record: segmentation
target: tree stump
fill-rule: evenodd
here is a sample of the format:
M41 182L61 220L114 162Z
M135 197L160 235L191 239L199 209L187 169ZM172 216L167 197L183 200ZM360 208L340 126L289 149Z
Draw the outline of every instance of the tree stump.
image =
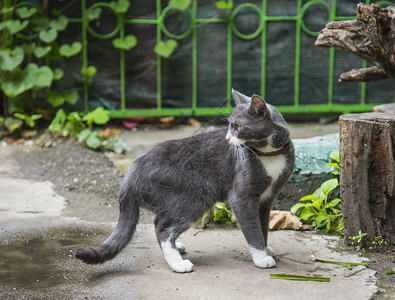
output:
M370 62L376 66L364 69L355 69L340 75L340 81L374 81L386 78L391 78L395 81L395 49L393 46L395 38L395 7L389 7L383 8L375 4L367 5L361 3L357 5L357 15L355 20L329 22L326 26L320 33L314 45L321 47L331 47L350 52Z
M348 237L357 236L360 230L368 234L361 245L365 248L375 237L382 236L390 245L395 243L395 160L395 114L387 113L372 112L372 113L353 114L341 116L339 121L340 127L340 196L342 200L344 231L347 243L352 243Z

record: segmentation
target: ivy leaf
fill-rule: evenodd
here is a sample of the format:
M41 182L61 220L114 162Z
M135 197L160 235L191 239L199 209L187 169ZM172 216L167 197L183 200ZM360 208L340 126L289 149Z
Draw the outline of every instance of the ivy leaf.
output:
M56 30L59 31L63 31L67 28L68 22L69 22L67 17L63 15L61 15L55 20L51 20L50 22L50 26Z
M8 97L13 98L29 90L34 86L30 78L35 74L33 74L35 70L34 67L32 69L32 64L28 64L28 66L22 72L18 67L11 72L4 73L1 79L1 88Z
M52 83L54 75L52 69L45 65L37 69L34 75L31 79L35 87L41 88L46 87L50 87Z
M93 77L96 73L97 72L97 68L94 66L89 66L85 68L82 68L80 72L81 72L82 75L86 77Z
M57 37L58 35L57 31L55 28L51 28L47 30L44 30L40 31L39 36L40 40L46 43L50 43L54 41Z
M216 3L216 7L219 9L225 9L229 10L233 8L233 4L230 0L229 2L223 1L217 1Z
M59 49L59 53L63 56L67 57L68 58L80 52L82 48L82 44L79 42L77 41L70 45L66 44L63 44Z
M0 70L7 71L11 71L13 70L23 62L24 58L24 52L22 48L21 47L17 47L10 51L7 49L3 50L0 50Z
M23 126L23 121L19 119L10 117L7 117L4 122L5 127L12 133L13 132Z
M109 4L112 9L117 13L126 13L130 5L130 1L126 0L119 0L117 1L113 1Z
M34 15L37 11L37 8L35 7L30 8L26 7L19 7L21 8L17 8L16 11L19 16L21 19L25 19L29 18Z
M48 128L50 131L54 132L58 132L63 126L66 120L66 115L63 109L59 109L56 114L54 118Z
M64 96L67 103L70 103L68 104L72 105L76 104L79 99L79 95L77 91L78 90L74 90L66 92Z
M57 93L53 91L48 91L47 96L47 101L54 107L58 107L64 104L65 100L65 98L63 94Z
M102 138L97 131L95 131L91 133L86 140L86 144L89 148L94 149L96 149L102 144L103 140Z
M93 111L87 114L83 117L83 121L86 121L88 125L88 126L92 126L93 123L100 125L106 124L110 119L109 115L109 111L104 109L103 107L98 107Z
M166 42L160 41L156 44L156 45L154 49L155 53L157 53L157 55L167 58L173 53L178 44L176 40L171 39Z
M137 45L137 38L133 35L127 35L123 40L119 38L113 40L113 46L116 48L125 50L129 50L133 48Z
M34 49L34 55L39 59L43 57L49 53L51 51L52 47L49 45L48 45L45 47L39 46Z
M102 9L98 7L96 8L90 8L86 10L86 16L89 21L91 21L99 18L102 10Z
M58 68L57 67L54 71L54 80L60 80L64 75L64 71L62 69Z
M191 0L170 0L168 6L174 9L178 9L183 10L187 9L190 5L191 4Z
M28 19L22 22L18 19L15 20L9 20L5 22L5 25L8 30L10 33L12 35L24 29L29 23Z

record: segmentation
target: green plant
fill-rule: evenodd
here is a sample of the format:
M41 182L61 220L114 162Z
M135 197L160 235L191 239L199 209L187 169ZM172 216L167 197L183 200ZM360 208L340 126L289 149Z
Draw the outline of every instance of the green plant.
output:
M376 236L371 243L371 247L370 245L369 250L376 250L376 249L387 245L388 244L384 239L382 236Z
M34 128L37 120L42 118L42 114L34 114L30 116L26 114L16 113L15 112L14 117L15 117L19 119L24 121L26 125L30 127L30 128Z
M64 31L68 25L68 18L57 11L50 13L46 10L46 6L41 7L31 2L22 2L8 8L3 8L0 12L1 19L0 26L0 71L2 75L0 79L0 89L8 98L8 113L26 113L26 107L33 111L38 107L32 107L31 102L38 97L36 93L40 90L44 92L44 99L53 107L58 107L66 103L75 104L78 99L78 92L74 89L61 90L54 91L54 82L62 79L64 71L56 66L56 61L63 57L68 58L79 53L82 47L81 42L75 42L70 46L66 44L59 46L56 42L60 31ZM36 115L26 118L22 118L28 126L33 127Z
M207 222L213 221L215 223L228 225L236 225L237 221L234 213L228 209L225 203L221 202L216 202L213 207L212 210L204 214L202 218L200 219L200 223L203 228L205 227Z
M362 246L361 248L361 243L363 239L367 234L368 233L363 233L360 229L359 232L357 236L352 236L348 238L352 240L352 247L353 245L356 251L357 252L361 252L365 253L366 251Z
M332 151L329 156L334 162L330 163L327 163L326 165L334 167L338 170L340 169L339 164L339 151ZM340 175L339 171L335 171L331 173L334 175Z
M291 208L291 212L296 215L301 219L312 224L317 229L327 232L331 231L342 232L343 228L342 214L341 211L341 198L330 199L331 192L339 186L338 178L335 178L325 181L313 194L302 197L299 201L302 203L297 203ZM332 152L329 157L336 161L335 163L326 164L334 167L339 168L339 152ZM339 173L332 172L336 175Z
M67 116L63 109L59 109L48 129L51 132L56 133L64 137L68 136L77 138L79 143L85 143L86 146L92 149L99 149L107 151L113 151L119 154L125 151L129 151L131 146L119 139L119 130L108 130L110 129L102 130L98 129L94 130L92 128L94 124L99 125L104 125L110 120L109 111L105 110L100 106L93 111L86 114L75 112L69 113Z

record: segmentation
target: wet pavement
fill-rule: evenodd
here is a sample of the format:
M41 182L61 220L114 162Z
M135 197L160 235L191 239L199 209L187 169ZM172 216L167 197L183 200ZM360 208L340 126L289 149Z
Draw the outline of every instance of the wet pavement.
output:
M152 216L147 212L143 212L143 217L131 242L115 259L102 265L88 266L73 258L73 249L84 246L96 246L106 239L115 225L114 211L116 207L102 206L103 212L112 210L107 217L99 216L96 221L89 213L85 218L82 209L70 204L72 193L61 196L56 192L52 183L21 178L21 165L11 159L20 146L0 147L0 299L179 299L254 299L370 299L378 290L374 271L363 266L358 266L349 271L345 266L311 261L311 255L325 259L359 262L365 259L352 251L344 250L339 238L315 232L277 231L269 233L269 243L276 253L277 268L263 270L254 266L245 241L240 231L236 229L202 230L193 227L179 238L187 247L186 257L195 264L194 272L187 274L178 274L171 271L164 260L157 244L152 222ZM307 282L269 279L271 273L281 273L314 276L331 277L331 282ZM174 131L168 137L174 138Z

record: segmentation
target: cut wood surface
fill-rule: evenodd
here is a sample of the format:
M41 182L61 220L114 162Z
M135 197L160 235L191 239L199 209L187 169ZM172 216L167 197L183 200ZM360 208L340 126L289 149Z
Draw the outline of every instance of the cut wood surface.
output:
M365 248L375 237L382 236L388 243L395 244L395 194L394 190L395 184L394 163L395 131L395 114L381 113L368 113L344 115L340 117L340 194L342 201L345 240L350 244L351 240L347 237L357 236L360 230L368 234L362 243Z
M367 5L361 3L357 5L357 15L355 20L338 21L330 22L326 26L320 33L314 45L321 47L331 47L350 52L370 62L377 67L366 69L357 69L344 73L340 77L340 81L374 81L386 78L391 78L395 80L395 48L393 47L395 38L395 7L389 7L383 8L375 4Z

